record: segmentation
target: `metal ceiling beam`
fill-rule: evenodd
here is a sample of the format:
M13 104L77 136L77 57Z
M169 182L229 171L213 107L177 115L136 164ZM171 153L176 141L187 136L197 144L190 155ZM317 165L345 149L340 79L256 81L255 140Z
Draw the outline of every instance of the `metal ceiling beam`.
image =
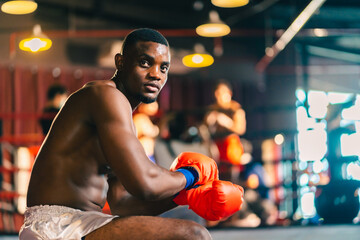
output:
M273 60L287 45L293 38L301 29L305 24L314 14L325 2L327 0L312 0L299 15L284 33L280 37L276 43L270 48L266 49L266 55L259 61L256 66L256 70L260 72L264 72L266 68Z

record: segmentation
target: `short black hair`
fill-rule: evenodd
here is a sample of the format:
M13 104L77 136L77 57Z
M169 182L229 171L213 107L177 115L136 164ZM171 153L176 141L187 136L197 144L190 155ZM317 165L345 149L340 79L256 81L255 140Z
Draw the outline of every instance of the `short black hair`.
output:
M158 43L162 44L166 46L170 46L166 38L159 32L153 29L147 28L140 28L135 30L131 32L126 36L122 46L122 50L121 53L124 54L127 49L131 46L136 44L137 42L142 41L149 41Z
M67 93L67 91L65 87L59 84L55 84L53 85L52 85L48 88L47 93L47 99L50 100L54 99L54 97L58 94L63 94Z

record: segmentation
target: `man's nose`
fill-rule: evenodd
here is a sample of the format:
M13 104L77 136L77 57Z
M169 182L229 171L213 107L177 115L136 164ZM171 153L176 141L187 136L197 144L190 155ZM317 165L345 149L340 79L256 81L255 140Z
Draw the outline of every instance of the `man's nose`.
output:
M159 79L161 78L161 74L160 67L158 66L152 66L150 69L149 76L153 79Z

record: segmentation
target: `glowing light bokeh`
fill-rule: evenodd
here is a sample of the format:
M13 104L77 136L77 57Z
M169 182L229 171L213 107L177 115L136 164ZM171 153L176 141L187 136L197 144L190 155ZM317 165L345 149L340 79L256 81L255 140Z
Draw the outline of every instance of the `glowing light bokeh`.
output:
M297 89L295 93L296 97L300 102L304 103L306 99L306 92L302 89Z
M182 60L183 64L188 67L192 67L196 68L205 67L212 65L214 61L214 59L211 55L207 54L201 54L198 53L194 54L186 55Z
M326 115L327 111L327 107L329 103L326 92L320 91L314 91L310 90L308 94L309 114L311 117L316 118L324 118Z
M278 145L280 145L284 143L284 136L281 134L277 134L274 138L275 143Z
M349 163L346 168L347 175L349 179L353 179L358 180L360 181L360 163L358 162L351 162L353 163Z
M40 51L44 51L50 49L52 45L52 41L49 39L45 38L41 38L35 37L36 38L31 38L23 39L19 44L19 48L24 51L36 52Z
M321 131L317 130L307 130L309 131L299 132L298 135L298 144L299 160L302 161L313 161L320 160L324 157L327 152L328 149L327 144L327 134L325 130Z
M351 134L342 134L340 138L341 148L341 152L342 156L359 156L360 158L360 149L359 145L360 141L360 133L358 132Z
M330 92L326 95L328 95L328 100L330 104L337 104L344 103L348 101L349 101L353 94L347 93L334 92Z
M318 160L314 161L313 165L313 169L314 173L321 173L319 172L323 171L324 167L324 165L322 161L321 160Z
M206 37L221 37L229 34L231 31L230 27L228 25L221 23L207 23L209 24L204 24L197 27L196 29L196 33L201 36Z
M37 9L37 5L38 6L36 2L31 0L25 0L21 1L19 0L15 0L13 1L8 1L2 4L1 9L4 12L9 14L20 15L28 14L33 12Z
M358 96L356 100L354 105L348 108L344 109L343 108L342 114L342 118L347 120L360 121L360 101Z
M314 204L315 199L315 195L313 192L309 192L302 195L300 200L301 204L301 209L304 217L307 218L312 217L316 214L315 203Z
M228 8L232 8L244 6L248 4L249 2L249 0L211 0L212 4L218 7Z
M302 174L299 178L299 184L300 186L304 186L308 185L309 181L309 175L305 173L306 174Z

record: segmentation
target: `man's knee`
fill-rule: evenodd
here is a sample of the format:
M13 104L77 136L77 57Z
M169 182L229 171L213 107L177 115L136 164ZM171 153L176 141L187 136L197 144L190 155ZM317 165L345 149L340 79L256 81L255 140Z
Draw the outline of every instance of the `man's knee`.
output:
M210 234L206 228L199 224L192 224L190 228L189 227L189 232L192 238L193 239L204 240L208 240L212 239Z

